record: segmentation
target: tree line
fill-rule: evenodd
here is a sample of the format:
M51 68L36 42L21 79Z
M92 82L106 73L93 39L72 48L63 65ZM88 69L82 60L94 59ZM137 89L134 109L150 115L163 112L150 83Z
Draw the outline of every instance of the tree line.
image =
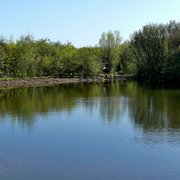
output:
M110 31L102 33L102 34L99 40L99 45L92 47L77 48L70 43L63 44L59 42L54 42L48 39L35 40L31 35L22 36L16 41L6 39L1 37L0 40L0 77L15 77L19 78L26 77L39 77L43 76L60 77L72 77L79 76L77 77L97 76L101 74L133 74L138 80L149 81L173 81L175 82L180 81L180 23L171 20L168 24L150 24L143 26L140 30L133 33L129 41L122 42L122 38L119 31Z

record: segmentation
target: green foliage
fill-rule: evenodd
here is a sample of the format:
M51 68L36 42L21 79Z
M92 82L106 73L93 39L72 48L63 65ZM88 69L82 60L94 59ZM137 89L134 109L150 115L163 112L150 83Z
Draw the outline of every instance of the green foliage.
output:
M99 41L100 52L100 56L104 66L104 70L106 73L110 73L113 69L118 63L119 51L119 47L122 39L120 35L120 32L116 31L113 32L109 31L106 33L104 32L101 36L101 37Z
M116 71L121 74L129 74L134 73L134 63L133 65L134 60L133 51L132 53L131 47L129 42L125 42L120 46L119 61L116 67Z
M0 45L0 77L3 77L5 75L6 67L7 69L6 65L7 55L4 47Z
M174 21L170 21L167 25L156 24L152 24L144 26L142 30L134 33L131 39L131 44L133 52L135 59L136 75L138 79L153 81L165 80L166 81L180 81L179 68L180 70L180 24Z
M15 57L14 64L14 76L19 77L31 77L35 75L36 75L35 70L36 66L35 65L35 44L34 40L32 36L23 36L17 41L16 45L14 57Z
M172 51L180 49L180 23L178 23L175 21L170 21L168 25L166 27L168 37L169 45L169 51Z
M78 63L76 72L81 72L78 75L86 77L89 76L94 76L99 74L100 73L101 73L102 66L101 62L100 62L98 57L99 53L99 49L97 48L88 48L84 47L79 49L76 57L77 59L77 63Z
M41 39L37 41L34 40L33 37L28 35L29 36L23 36L18 39L17 42L9 41L9 42L4 39L0 39L0 77L30 77L43 76L62 77L83 76L92 76L97 75L101 73L102 67L101 61L99 59L99 48L82 48L76 49L71 43L63 44L59 42L53 42L47 39Z
M138 31L134 33L132 37L131 42L132 47L135 58L136 72L137 77L140 79L144 79L152 81L156 81L161 77L161 73L163 66L167 53L167 44L168 46L166 35L165 26L161 25L150 24L143 27L143 29Z
M167 25L157 24L150 24L145 26L140 30L133 34L130 40L121 44L121 37L119 31L110 31L102 33L100 38L98 47L91 47L75 48L71 43L63 44L59 42L53 42L48 39L44 39L36 40L30 35L20 37L16 42L11 39L7 40L1 36L0 41L0 78L16 78L45 76L58 77L73 77L77 76L82 77L97 76L105 72L104 77L108 74L134 74L139 79L147 81L160 81L158 80L180 82L180 23L171 20Z
M170 23L166 26L168 38L168 55L167 60L165 63L163 75L164 75L164 79L167 81L180 82L180 23L178 23L174 21L170 21Z
M174 82L179 81L180 83L180 50L177 51L173 52L175 53L171 53L166 64L165 69L164 75L164 79L168 81L172 81Z

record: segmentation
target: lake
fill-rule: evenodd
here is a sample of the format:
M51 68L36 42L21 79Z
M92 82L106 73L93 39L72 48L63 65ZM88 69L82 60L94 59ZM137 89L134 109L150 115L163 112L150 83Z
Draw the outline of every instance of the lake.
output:
M7 89L0 89L0 180L59 180L63 179L74 180L101 180L110 179L114 180L125 179L180 179L180 89L147 87L133 82L111 82L113 83L95 84L66 85L47 87L38 87Z

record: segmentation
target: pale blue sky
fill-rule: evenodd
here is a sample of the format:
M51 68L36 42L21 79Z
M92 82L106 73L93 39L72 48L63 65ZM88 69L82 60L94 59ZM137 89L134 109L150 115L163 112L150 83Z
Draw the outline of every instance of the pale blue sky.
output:
M69 41L78 47L98 44L98 41L102 32L110 30L119 30L124 40L129 38L130 34L139 29L144 25L148 23L166 23L170 20L175 20L180 21L180 0L115 0L1 0L0 21L0 34L9 39L12 34L15 40L18 37L23 34L32 34L36 39L43 38L49 38L54 41L60 40L62 43Z

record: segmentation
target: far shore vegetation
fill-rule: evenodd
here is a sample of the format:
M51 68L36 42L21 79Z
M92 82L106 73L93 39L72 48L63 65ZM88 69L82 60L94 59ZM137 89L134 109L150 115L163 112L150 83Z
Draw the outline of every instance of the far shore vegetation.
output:
M63 44L60 42L54 42L48 39L42 39L36 40L30 35L22 36L17 40L8 39L1 37L0 40L0 78L4 79L19 78L46 77L96 77L102 75L124 75L131 74L138 80L152 82L172 82L176 83L180 82L180 23L175 21L171 21L167 24L149 24L144 26L139 30L133 33L129 41L123 42L119 31L110 31L102 33L98 46L77 48L70 43Z

